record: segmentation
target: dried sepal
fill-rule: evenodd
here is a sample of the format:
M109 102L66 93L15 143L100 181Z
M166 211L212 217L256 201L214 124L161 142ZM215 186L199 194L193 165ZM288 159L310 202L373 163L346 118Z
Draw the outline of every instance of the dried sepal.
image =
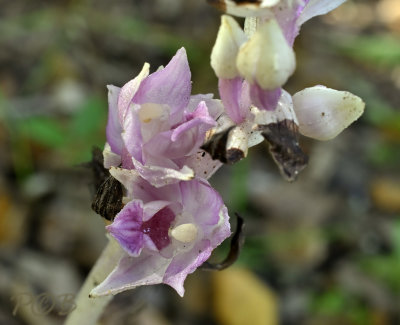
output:
M269 150L274 160L278 166L283 177L288 181L294 181L298 175L300 171L306 167L308 160L308 158L299 145L299 132L298 127L293 120L286 119L275 123L271 123L267 125L259 125L259 130L269 144Z
M223 163L227 163L231 164L239 160L245 156L237 152L231 152L230 156L227 155L227 144L230 131L234 129L237 126L232 126L222 131L214 134L213 134L210 139L205 142L205 143L200 147L211 155L212 159L221 161Z
M237 213L235 213L237 220L237 225L236 230L231 240L229 252L227 256L222 262L218 263L211 263L207 261L200 266L201 269L206 270L217 270L219 271L227 268L234 264L238 258L240 254L241 249L244 243L244 236L243 232L244 226L244 221L242 217Z
M123 207L122 199L123 197L123 191L121 183L112 176L110 174L103 182L99 187L92 203L92 209L98 214L104 218L108 220L112 221L116 215Z

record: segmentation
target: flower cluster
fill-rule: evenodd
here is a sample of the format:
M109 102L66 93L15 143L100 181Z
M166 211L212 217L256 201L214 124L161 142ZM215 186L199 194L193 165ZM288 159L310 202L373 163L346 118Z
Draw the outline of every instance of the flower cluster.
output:
M165 283L173 287L180 295L184 294L183 282L187 276L208 259L213 249L231 234L227 210L219 194L206 181L221 164L212 160L208 154L199 148L209 130L216 125L215 119L222 113L221 101L212 99L212 95L203 95L191 96L191 77L185 50L181 48L167 66L149 75L149 65L145 64L139 75L121 88L109 86L109 115L107 129L107 142L104 152L104 166L110 170L110 174L124 186L123 209L116 215L112 224L106 227L109 233L119 244L122 250L122 256L114 271L99 285L91 293L92 297L113 294L145 284Z
M245 32L232 17L224 15L211 56L211 64L219 79L219 91L222 102L211 95L191 95L191 76L185 50L180 48L167 66L149 75L149 64L145 64L138 76L122 87L109 86L109 112L107 128L107 142L104 149L104 167L109 169L110 175L123 186L122 208L107 228L112 240L119 244L121 257L115 268L104 281L91 291L92 297L113 294L142 285L164 283L170 285L182 296L184 292L183 284L186 277L207 260L213 250L230 235L229 215L220 195L206 181L224 163L233 163L247 156L248 148L266 140L270 146L270 151L286 179L293 180L308 161L299 144L299 134L321 140L332 139L359 117L364 109L364 102L352 93L316 86L299 91L292 96L282 88L295 69L296 63L293 44L302 24L314 16L325 14L346 0L262 0L250 1L228 0L209 0L228 13L246 18Z
M268 0L249 2L223 0L215 2L229 13L247 18L244 31L232 17L224 15L211 56L211 64L219 80L219 90L226 114L220 121L216 133L227 133L227 139L240 135L241 141L229 141L225 144L225 152L215 153L210 142L205 148L216 158L223 157L222 161L233 163L247 155L247 149L265 139L270 144L271 152L285 177L292 181L308 161L298 145L298 133L320 140L330 140L361 116L365 105L360 98L348 92L338 91L321 86L316 86L302 90L291 97L282 87L295 69L296 63L293 44L302 24L315 16L328 13L346 0ZM291 143L291 150L285 150L284 146L288 147L287 143ZM232 150L242 154L231 155ZM223 137L219 136L212 140L217 141ZM282 144L282 137L287 138Z

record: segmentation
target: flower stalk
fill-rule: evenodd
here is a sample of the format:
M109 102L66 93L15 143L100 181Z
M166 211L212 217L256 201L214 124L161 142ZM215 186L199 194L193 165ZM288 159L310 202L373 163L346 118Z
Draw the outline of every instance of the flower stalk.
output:
M90 296L91 290L106 278L106 277L114 268L120 257L120 249L118 244L113 240L109 240L109 241L87 277L75 300L76 307L67 317L64 325L72 325L83 324L87 325L96 324L97 321L101 316L105 308L112 299L113 295L95 298Z

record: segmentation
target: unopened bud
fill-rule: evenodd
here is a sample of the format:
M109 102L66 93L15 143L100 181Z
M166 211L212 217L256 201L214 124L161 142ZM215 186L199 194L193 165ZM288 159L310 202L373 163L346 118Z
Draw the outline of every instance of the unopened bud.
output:
M219 29L216 41L211 54L211 65L218 77L226 79L232 79L239 75L236 65L236 57L239 51L240 46L247 40L244 32L238 24L231 16L223 15L221 19L221 25Z
M263 89L274 89L283 85L294 71L296 65L296 61L294 52L287 42L279 25L275 19L270 19L260 26L251 39L242 46L237 57L237 67L241 75L251 84L257 83Z
M307 88L295 94L293 97L294 110L298 120L300 133L306 136L319 140L328 140L335 137L361 116L364 110L365 104L362 99L346 91L339 91L322 86L314 86L316 87Z

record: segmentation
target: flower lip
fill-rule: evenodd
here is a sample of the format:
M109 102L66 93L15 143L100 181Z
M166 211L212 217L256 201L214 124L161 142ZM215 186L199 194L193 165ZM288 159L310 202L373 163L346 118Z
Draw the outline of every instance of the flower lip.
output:
M168 232L171 222L175 219L175 215L172 210L166 207L156 213L152 218L147 221L143 222L142 227L141 225L141 230L143 234L148 235L158 250L161 250L170 244L170 240Z

